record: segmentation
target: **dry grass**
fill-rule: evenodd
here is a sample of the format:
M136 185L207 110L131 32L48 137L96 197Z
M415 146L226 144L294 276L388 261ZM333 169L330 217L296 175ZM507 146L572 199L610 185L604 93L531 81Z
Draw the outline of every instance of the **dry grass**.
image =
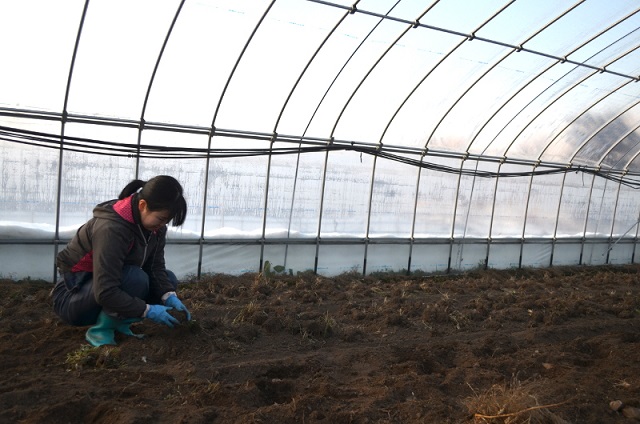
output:
M65 362L71 369L80 370L86 367L91 368L118 368L120 365L120 348L107 345L99 347L95 347L88 345L82 345L80 348L72 352L68 353Z
M466 399L465 403L469 411L473 416L473 423L492 424L569 424L569 422L559 417L550 410L568 402L566 401L550 404L540 404L536 395L536 391L543 392L533 383L523 383L514 378L510 384L493 386L483 393L478 393L474 390L475 396Z

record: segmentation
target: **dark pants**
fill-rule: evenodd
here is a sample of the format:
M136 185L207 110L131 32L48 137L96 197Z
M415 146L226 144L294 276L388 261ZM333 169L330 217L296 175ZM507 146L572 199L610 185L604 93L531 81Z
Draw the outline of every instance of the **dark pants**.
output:
M93 289L93 278L89 279L84 283L75 291L70 291L61 278L56 284L52 292L54 311L63 321L71 325L80 326L92 325L96 323L98 316L102 310L102 306L97 303ZM144 300L151 303L160 303L160 299L149 299L149 276L139 267L130 265L126 265L123 270L121 288L123 290L130 295ZM178 282L177 278L173 272L167 270L168 277L175 289L177 289Z

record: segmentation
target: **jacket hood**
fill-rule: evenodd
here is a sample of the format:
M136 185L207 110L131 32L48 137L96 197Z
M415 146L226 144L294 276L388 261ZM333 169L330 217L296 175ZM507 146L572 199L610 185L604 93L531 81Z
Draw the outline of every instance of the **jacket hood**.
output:
M123 220L131 224L137 225L137 220L136 220L133 208L133 199L135 195L133 195L121 200L112 200L99 204L94 208L93 213L94 217L104 219L119 221Z
M135 195L134 194L124 199L116 201L113 206L113 210L122 217L122 218L131 223L135 223L133 211L133 199Z

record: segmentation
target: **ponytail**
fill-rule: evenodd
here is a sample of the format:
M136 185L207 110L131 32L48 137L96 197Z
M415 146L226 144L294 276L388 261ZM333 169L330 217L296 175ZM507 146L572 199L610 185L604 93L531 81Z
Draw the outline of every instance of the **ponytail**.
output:
M130 196L136 192L145 185L145 181L140 180L136 179L138 180L133 180L124 187L120 194L118 198L120 200L122 200Z
M175 227L181 226L184 222L186 218L187 210L187 206L185 198L181 194L176 201L175 209L174 210L175 214L172 220L172 225Z

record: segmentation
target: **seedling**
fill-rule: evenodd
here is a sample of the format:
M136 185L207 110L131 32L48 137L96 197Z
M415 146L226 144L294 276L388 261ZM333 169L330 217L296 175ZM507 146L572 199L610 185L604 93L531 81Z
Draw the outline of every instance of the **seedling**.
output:
M100 368L117 368L120 364L119 358L120 351L119 347L109 346L94 347L89 345L83 345L77 350L68 354L65 363L69 365L74 369L78 370L82 369L86 366Z

